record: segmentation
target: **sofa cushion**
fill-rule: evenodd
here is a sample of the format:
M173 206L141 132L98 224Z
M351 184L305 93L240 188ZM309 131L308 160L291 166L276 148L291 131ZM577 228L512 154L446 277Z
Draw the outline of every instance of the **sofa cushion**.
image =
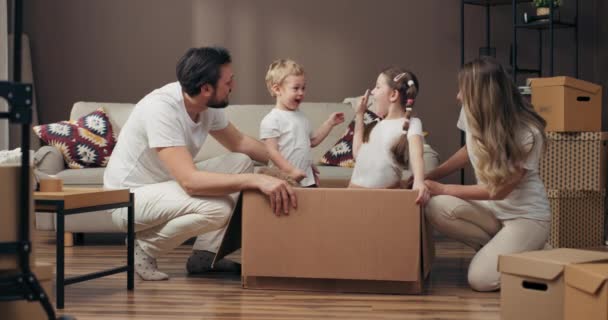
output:
M64 185L68 186L81 185L100 186L99 187L103 186L103 177L105 168L86 168L82 169L67 169L60 172L55 175L64 181Z
M58 148L61 152L68 167L74 169L93 167L105 167L116 143L116 139L108 117L103 108L99 108L91 113L84 116L76 120L68 121L36 126L33 129L40 139L47 144Z
M352 152L355 121L353 118L346 131L342 136L321 158L319 162L323 165L353 168L355 163ZM380 119L374 112L367 110L364 116L364 124L367 125L372 122Z
M37 169L48 175L53 175L65 169L65 164L62 153L56 148L52 146L43 146L35 152L34 157L34 163Z

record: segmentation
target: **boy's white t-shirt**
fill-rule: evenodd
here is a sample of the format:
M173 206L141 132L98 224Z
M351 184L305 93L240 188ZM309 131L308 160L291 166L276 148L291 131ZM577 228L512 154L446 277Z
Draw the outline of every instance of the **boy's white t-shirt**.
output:
M291 111L287 111L274 108L262 120L260 126L260 139L277 138L279 151L282 156L292 165L306 173L306 177L300 181L300 185L304 187L314 185L315 181L312 168L311 139L313 133L309 122L305 115L299 110Z
M173 82L153 91L137 103L119 134L118 142L113 152L104 174L104 186L108 188L135 188L150 184L164 182L174 179L162 163L155 148L183 146L187 148L193 159L200 150L208 135L209 131L220 130L227 127L228 120L223 110L209 108L199 114L199 120L195 123L188 114L185 108L181 87L178 82Z
M504 200L497 200L477 201L490 209L498 219L503 220L523 218L545 221L551 221L551 211L550 206L544 185L539 174L539 164L543 149L542 137L541 132L534 128L522 130L516 133L521 144L532 148L527 158L522 165L526 173L520 182ZM472 149L472 136L468 130L464 109L461 109L460 115L458 120L457 127L466 133L466 143L468 155L475 171L476 169L477 159Z
M355 167L351 179L351 183L366 188L387 188L395 185L402 179L402 169L395 160L394 155L391 150L404 133L402 129L405 118L398 119L382 120L374 127L370 134L368 142L361 145L358 152L355 163ZM408 139L415 135L423 136L422 123L419 118L410 118L410 125L407 135Z

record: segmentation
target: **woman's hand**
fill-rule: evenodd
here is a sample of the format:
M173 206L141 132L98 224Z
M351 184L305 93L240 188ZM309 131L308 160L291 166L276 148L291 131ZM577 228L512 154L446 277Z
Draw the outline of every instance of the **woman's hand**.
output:
M413 185L412 189L418 191L418 196L416 199L416 204L417 204L421 206L427 205L426 204L430 198L431 194L428 188L424 182L420 182L416 181Z
M424 183L430 193L431 196L440 195L446 194L445 193L445 185L441 183L435 181L429 180L425 180Z
M360 101L360 103L356 110L356 113L361 115L365 113L367 111L368 107L368 102L370 94L370 90L368 88Z

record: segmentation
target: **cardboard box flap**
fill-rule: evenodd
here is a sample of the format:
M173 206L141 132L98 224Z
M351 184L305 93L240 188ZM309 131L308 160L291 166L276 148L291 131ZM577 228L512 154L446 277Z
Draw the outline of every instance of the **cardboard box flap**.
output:
M564 248L560 249L536 251L527 252L509 255L501 255L499 258L499 271L505 273L547 280L553 280L563 272L565 265L576 263L580 263L600 261L608 261L608 253L596 251L590 251Z
M542 87L563 86L575 89L586 92L590 94L598 94L601 90L601 86L582 80L570 77L560 76L561 77L538 78L533 78L528 80L533 91L535 87Z
M571 265L566 267L566 281L567 285L574 287L590 294L595 294L608 279L608 264L600 263L594 263L588 264Z

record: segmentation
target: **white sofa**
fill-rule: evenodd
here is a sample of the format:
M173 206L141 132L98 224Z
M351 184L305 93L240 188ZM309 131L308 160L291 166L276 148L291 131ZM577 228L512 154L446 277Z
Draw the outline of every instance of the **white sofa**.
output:
M39 170L46 174L55 175L64 180L65 187L103 187L103 168L67 169L60 152L53 147L46 146L39 149L34 157ZM326 151L330 149L344 133L349 123L354 116L354 112L350 104L344 103L302 103L301 110L306 114L314 128L318 127L332 112L344 112L346 121L332 130L329 136L318 146L313 149L313 160L318 161ZM226 110L229 120L240 130L246 134L255 137L259 136L259 125L263 117L273 108L269 105L231 105ZM85 102L76 102L71 110L70 119L77 119L103 106L117 135L129 116L134 106L134 104ZM117 228L112 224L109 212L97 212L86 214L65 217L65 228L67 232L81 233L92 232L118 232ZM322 181L349 180L352 172L351 168L318 165ZM201 151L195 158L196 162L218 156L228 151L210 136L205 143ZM55 230L55 224L54 215L46 213L36 213L36 228L43 230ZM427 171L436 167L440 161L438 155L429 145L425 144L424 155L425 167ZM410 172L404 172L404 178L409 176Z

